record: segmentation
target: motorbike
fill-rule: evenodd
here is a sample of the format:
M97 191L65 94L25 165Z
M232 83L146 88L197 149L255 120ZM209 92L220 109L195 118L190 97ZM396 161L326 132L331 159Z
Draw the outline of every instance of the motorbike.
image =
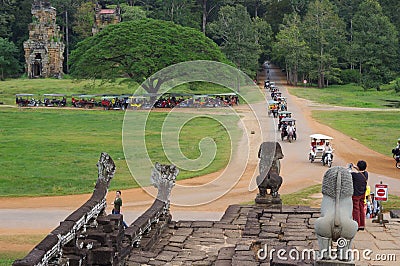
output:
M329 169L332 165L333 159L333 154L332 156L333 151L327 151L325 152L326 154L324 158L322 164L323 162L323 166L328 165Z
M393 157L395 160L395 164L396 168L400 169L400 149L397 148L392 150Z

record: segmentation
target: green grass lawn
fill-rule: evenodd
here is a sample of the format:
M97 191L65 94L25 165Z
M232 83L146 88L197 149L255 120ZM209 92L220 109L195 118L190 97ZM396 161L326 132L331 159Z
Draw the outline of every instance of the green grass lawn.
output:
M386 106L391 100L400 101L400 93L395 93L394 89L382 89L381 91L371 90L364 91L362 87L354 85L334 85L321 89L313 87L293 87L288 89L290 93L299 97L304 98L320 103L342 106L377 108L390 108Z
M321 193L321 184L317 184L300 190L289 194L281 194L280 196L284 205L289 205L298 206L296 205L305 206L311 206L316 207L320 205L321 198L314 197L314 195ZM400 197L395 195L389 194L388 201L382 202L383 208L383 213L387 213L394 209L398 209L400 205ZM250 205L254 204L254 200L250 202L241 203L245 205Z
M3 246L8 244L9 245L29 245L34 246L46 237L46 234L39 234L29 235L20 234L16 235L0 235L0 242ZM30 250L23 251L23 250L19 251L15 251L10 248L10 250L0 251L0 266L10 266L17 259L23 258L27 255Z
M396 111L392 112L372 111L313 111L312 116L320 122L329 126L341 132L358 140L362 144L384 155L391 156L391 150L395 147L397 140L400 136L400 112Z
M321 186L319 183L318 185L314 185L296 192L289 194L283 194L281 195L282 203L285 205L300 205L309 206L316 205L312 203L316 200L310 196L319 193L321 193Z
M133 187L137 185L132 177L126 164L122 147L122 124L125 113L118 111L48 109L34 108L30 109L0 108L0 169L0 196L28 196L63 195L85 193L91 193L97 178L97 169L96 164L102 151L109 153L116 163L117 169L115 176L111 184L111 189L124 189ZM178 179L187 178L217 171L226 165L231 154L230 137L218 122L209 118L199 117L190 121L183 126L179 135L182 152L189 158L196 158L200 151L196 148L199 140L207 136L214 139L218 147L216 159L206 168L198 172L183 171L179 174ZM162 150L160 137L161 125L167 114L162 112L151 112L146 129L146 140L148 151L153 162L169 163ZM230 121L235 124L239 119L232 117ZM240 128L234 134L237 138L241 133ZM145 115L145 112L136 112L136 115ZM183 119L190 114L181 114Z

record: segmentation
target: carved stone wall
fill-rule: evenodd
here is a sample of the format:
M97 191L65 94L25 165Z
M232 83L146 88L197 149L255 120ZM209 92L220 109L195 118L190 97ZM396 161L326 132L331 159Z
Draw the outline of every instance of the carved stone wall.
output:
M63 73L63 63L64 57L63 55L65 47L64 43L62 41L62 35L59 27L56 23L56 9L50 5L49 1L41 1L35 0L32 5L32 17L33 21L29 25L29 39L23 43L25 53L26 67L26 72L29 78L33 78L62 77Z

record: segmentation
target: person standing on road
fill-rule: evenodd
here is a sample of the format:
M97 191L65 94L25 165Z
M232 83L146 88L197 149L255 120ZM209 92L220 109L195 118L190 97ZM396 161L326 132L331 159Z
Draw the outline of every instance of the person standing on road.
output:
M122 200L121 195L121 191L119 190L116 191L116 196L113 203L114 207L112 210L112 214L121 214ZM128 227L124 220L123 223L125 228L127 228Z
M367 165L366 161L361 160L357 162L357 166L353 166L353 164L350 165L358 171L351 172L353 183L353 194L352 198L353 204L353 210L352 214L353 218L358 224L358 230L364 230L365 226L365 217L366 215L364 211L364 202L367 185L368 179L368 172L366 171Z

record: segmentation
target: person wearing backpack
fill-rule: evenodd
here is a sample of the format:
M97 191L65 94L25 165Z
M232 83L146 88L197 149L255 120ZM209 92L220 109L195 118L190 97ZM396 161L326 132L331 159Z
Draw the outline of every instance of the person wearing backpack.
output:
M351 172L353 183L353 194L352 198L353 204L353 213L352 211L353 218L358 224L358 230L365 230L365 219L364 202L368 179L368 172L366 171L367 165L366 161L361 160L357 162L357 166L351 165L356 171Z

